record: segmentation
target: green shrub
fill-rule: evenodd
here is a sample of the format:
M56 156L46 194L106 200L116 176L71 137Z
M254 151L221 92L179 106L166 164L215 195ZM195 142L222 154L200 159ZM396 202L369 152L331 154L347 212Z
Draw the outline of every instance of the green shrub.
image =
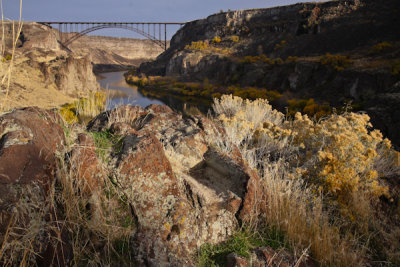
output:
M266 227L264 231L252 234L247 231L243 231L237 232L225 242L216 245L206 244L201 247L199 251L197 260L200 267L219 266L226 266L226 259L229 254L234 253L245 258L250 259L251 249L257 247L270 247L274 249L287 247L285 240L285 235L274 227Z
M112 134L108 129L107 130L100 132L93 132L89 134L93 137L93 138L95 145L95 149L96 153L103 161L107 161L108 159L107 158L111 150L113 150L115 154L120 154L122 151L122 143L123 139L121 136Z

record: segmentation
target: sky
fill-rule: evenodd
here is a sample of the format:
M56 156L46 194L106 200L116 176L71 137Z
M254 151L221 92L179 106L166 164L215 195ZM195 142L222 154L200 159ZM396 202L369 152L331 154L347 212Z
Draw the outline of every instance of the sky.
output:
M232 10L258 8L264 8L276 6L287 5L306 1L296 0L195 0L93 0L22 0L22 19L25 21L98 21L155 22L184 22L204 18L221 10L227 11L228 9ZM2 0L4 18L15 20L19 18L20 0ZM134 34L125 30L118 29L116 30L102 30L93 33L99 35L125 36ZM136 38L140 36L128 36Z

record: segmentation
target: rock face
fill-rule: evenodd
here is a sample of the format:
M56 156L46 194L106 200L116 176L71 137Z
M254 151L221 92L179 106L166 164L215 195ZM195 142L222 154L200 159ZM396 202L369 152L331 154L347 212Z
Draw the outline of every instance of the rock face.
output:
M119 65L126 66L136 66L145 61L155 59L165 49L147 39L120 38L112 37L85 35L75 41L68 47L73 53L89 57L98 70L114 66L114 68ZM49 50L63 50L58 40L60 40L60 34L58 30L35 22L24 22L20 36L17 45L18 49L27 51L39 48ZM7 52L11 52L13 31L12 22L5 22L5 31ZM14 25L15 27L14 32L15 34L18 23L15 21Z
M88 130L97 131L111 127L112 131L123 134L122 153L116 157L116 178L132 207L138 224L138 231L134 238L137 249L135 253L137 263L152 266L193 266L193 252L206 242L215 243L223 241L233 232L241 218L250 217L252 213L250 206L257 207L252 184L259 182L258 176L246 167L239 152L233 157L222 154L207 145L206 135L202 127L207 124L206 119L198 118L184 118L166 106L152 105L143 110L139 107L122 106L94 118L88 125ZM122 122L120 114L130 114L129 121Z
M99 85L93 72L90 58L68 53L58 50L47 50L37 48L31 51L18 50L15 56L8 97L9 100L4 108L9 109L16 107L37 106L44 108L51 108L58 107L66 103L71 103L78 97L83 97L88 95L90 91L95 91L99 89ZM5 68L0 72L7 70L6 62L1 62L0 65ZM5 92L3 89L0 93L0 97L4 96Z
M39 254L45 253L47 257L42 266L51 266L52 264L65 265L64 258L69 253L65 249L62 257L60 247L53 247L49 241L52 233L43 230L44 226L52 222L54 211L50 203L49 198L51 185L54 181L56 169L56 152L62 147L65 140L63 129L56 123L61 119L54 113L35 108L27 108L14 111L0 117L0 244L10 243L11 237L7 235L10 228L19 227L22 235L25 229L38 230L32 244L25 244ZM10 253L7 247L3 252ZM17 250L11 253L19 253ZM7 242L3 243L6 238Z
M214 14L205 19L190 22L177 32L171 41L170 48L159 56L155 62L144 63L140 67L140 72L152 75L165 75L179 77L181 80L203 82L206 78L217 84L264 88L270 91L274 90L293 98L314 98L318 103L328 102L331 106L340 107L349 102L355 103L370 114L373 124L399 147L400 140L396 132L399 121L380 99L386 98L394 106L399 105L397 94L400 76L395 69L400 61L399 29L400 17L398 0L386 0L381 3L371 0L361 0L343 1L339 0L320 3L302 3L288 6L265 9L243 10ZM349 57L351 61L350 65L341 69L333 64L322 64L320 58L328 53ZM255 60L255 62L242 62L245 56L258 56L262 54L276 61L272 64ZM198 41L202 41L217 49L185 49L185 46ZM211 40L218 35L222 41L216 44ZM381 43L388 45L389 48L378 48ZM238 38L237 42L233 41L234 35ZM285 60L294 56L296 60Z
M99 36L83 36L72 43L69 47L74 53L90 55L92 61L95 66L96 70L101 70L109 67L121 65L124 66L138 66L142 62L154 59L165 50L148 39L139 39L123 38Z

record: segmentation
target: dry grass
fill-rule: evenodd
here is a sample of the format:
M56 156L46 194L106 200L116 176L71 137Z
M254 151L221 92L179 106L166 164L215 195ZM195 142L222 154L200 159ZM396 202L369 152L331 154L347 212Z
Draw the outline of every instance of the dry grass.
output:
M0 52L0 56L1 60L0 65L1 69L0 70L0 95L2 95L2 100L0 103L0 112L4 112L8 98L12 74L14 63L14 57L17 44L20 34L22 30L23 23L22 22L22 0L20 0L20 5L19 20L16 26L14 21L9 22L12 24L12 46L10 56L11 54L11 58L7 58L6 53L6 46L5 23L2 0L0 1L1 7L1 25L2 32Z
M62 249L65 254L72 253L70 266L131 266L132 253L130 239L136 229L135 222L131 214L131 208L116 183L112 181L112 165L99 161L101 171L91 178L97 179L96 186L87 182L84 172L80 171L84 162L69 157L71 149L87 149L76 144L76 137L85 130L77 125L71 126L64 122L67 141L65 147L57 152L56 178L50 186L50 194L44 199L43 187L35 184L18 187L17 185L10 186L10 190L14 190L16 196L20 196L11 215L6 232L1 240L0 251L0 263L4 266L36 266L43 250L49 244ZM60 262L53 261L53 265L57 266Z

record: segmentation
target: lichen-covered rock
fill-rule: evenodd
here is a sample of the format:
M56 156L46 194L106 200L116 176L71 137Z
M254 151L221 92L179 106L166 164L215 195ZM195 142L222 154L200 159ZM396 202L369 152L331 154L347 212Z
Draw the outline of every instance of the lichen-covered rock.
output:
M205 118L193 117L183 117L166 106L152 104L144 109L137 107L123 106L99 115L89 123L88 129L100 131L109 128L113 132L124 136L121 155L116 155L116 180L130 203L139 229L134 236L136 261L140 264L147 264L151 266L194 266L193 253L206 242L215 243L225 241L233 232L242 218L250 218L254 208L257 208L259 180L258 176L246 166L238 150L231 155L225 155L210 147L206 139L215 130L223 136L224 131L213 125L212 121ZM123 113L123 116L115 116Z
M65 139L63 130L56 122L61 120L57 114L37 108L25 108L0 116L0 243L4 244L17 237L8 235L18 230L23 238L30 238L23 235L28 229L32 235L36 230L37 235L31 239L29 244L25 244L27 249L34 248L36 253L46 253L52 259L49 264L65 265L65 257L57 254L61 251L57 247L53 247L49 242L52 233L44 231L44 227L52 222L55 213L49 200L50 188L55 178L56 166L56 151L62 148ZM3 256L7 254L17 258L21 251L8 251L9 247L4 247Z
M104 171L98 158L95 151L95 144L92 138L83 133L78 135L77 145L71 150L69 162L71 170L69 171L73 172L80 181L78 181L83 192L87 194L91 194L92 192L97 190L103 186Z

